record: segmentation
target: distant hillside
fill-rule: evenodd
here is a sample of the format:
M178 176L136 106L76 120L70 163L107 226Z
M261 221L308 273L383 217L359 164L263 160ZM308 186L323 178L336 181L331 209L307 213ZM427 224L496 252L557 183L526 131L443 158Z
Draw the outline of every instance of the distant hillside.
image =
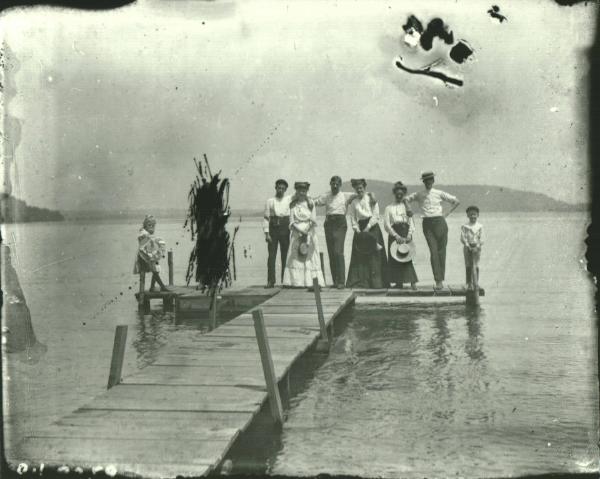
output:
M434 187L445 191L458 197L461 203L456 211L464 211L468 205L477 205L482 212L536 212L553 211L557 212L580 211L585 211L587 208L585 204L572 204L557 200L540 193L528 192L499 186L477 185L445 185L436 183ZM367 190L374 193L380 203L381 209L393 201L392 188L394 183L374 180L367 180ZM423 184L418 185L407 185L408 194L423 189ZM352 191L351 185L347 182L343 184L343 191Z
M29 206L26 202L7 194L0 195L0 221L4 223L33 222L62 221L65 219L61 212L44 208Z
M471 204L475 204L484 212L560 212L583 211L589 208L584 204L572 204L557 200L543 194L523 191L499 186L475 185L436 185L436 188L442 189L458 197L461 203L457 211L463 211ZM84 221L137 221L141 222L149 211L140 209L133 210L75 210L63 212L67 220ZM373 180L368 180L368 190L374 193L379 200L381 210L392 201L392 182ZM187 213L186 209L152 209L151 213L159 219L179 220L184 221ZM232 214L231 221L237 221L240 217L262 217L263 209L258 207L254 209L232 207ZM409 193L422 189L423 185L407 185ZM347 181L343 186L343 191L353 191L350 185ZM319 207L319 214L323 214L323 209Z
M138 220L140 224L147 214L152 214L157 218L179 219L183 222L186 217L186 211L182 209L165 209L155 208L157 209L115 210L69 210L64 212L66 219L74 221L92 221L115 220Z

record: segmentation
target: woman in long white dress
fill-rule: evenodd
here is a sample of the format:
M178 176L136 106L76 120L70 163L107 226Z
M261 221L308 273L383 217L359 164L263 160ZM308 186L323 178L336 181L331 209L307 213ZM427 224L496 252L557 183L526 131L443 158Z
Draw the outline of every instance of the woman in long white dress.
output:
M291 232L290 245L283 280L283 285L289 287L309 287L313 285L313 278L317 278L320 285L325 286L324 278L320 266L319 248L316 227L317 223L316 208L313 201L309 199L307 195L310 184L306 182L295 182L296 193L290 204L290 228Z

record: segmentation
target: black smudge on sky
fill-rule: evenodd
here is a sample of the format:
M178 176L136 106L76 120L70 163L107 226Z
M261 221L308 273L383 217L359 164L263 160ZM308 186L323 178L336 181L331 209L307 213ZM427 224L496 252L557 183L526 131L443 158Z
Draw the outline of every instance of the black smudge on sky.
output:
M434 38L437 37L444 41L448 45L452 44L454 41L453 33L441 18L435 18L429 22L426 29L422 34L420 38L420 43L423 48L428 51L432 48Z
M473 49L469 46L465 40L461 40L454 45L450 51L449 55L451 59L457 63L462 64L467 58L473 54Z

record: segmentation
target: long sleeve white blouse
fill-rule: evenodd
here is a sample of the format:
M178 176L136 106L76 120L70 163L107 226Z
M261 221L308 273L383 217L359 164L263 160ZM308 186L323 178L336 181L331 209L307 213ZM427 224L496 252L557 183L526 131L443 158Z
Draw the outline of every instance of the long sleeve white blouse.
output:
M415 228L413 219L407 215L406 203L402 202L400 203L394 203L387 206L384 213L384 227L387 232L393 236L396 234L392 227L394 224L403 222L408 223L409 227L408 234L412 236L414 233Z
M306 234L317 225L317 220L316 207L310 208L305 200L296 204L290 208L290 229L292 230L297 229Z
M353 199L348 208L348 215L350 218L352 227L355 231L359 231L358 221L370 218L366 230L368 230L380 221L380 215L379 206L377 202L373 206L371 203L371 197L367 192L362 198L358 198Z

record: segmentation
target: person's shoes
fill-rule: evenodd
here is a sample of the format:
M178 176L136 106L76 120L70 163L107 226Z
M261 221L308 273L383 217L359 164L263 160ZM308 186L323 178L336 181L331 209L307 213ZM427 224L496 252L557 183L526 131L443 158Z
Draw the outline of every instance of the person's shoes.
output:
M343 284L339 284L335 287L340 290L345 289L345 285Z
M413 291L417 291L418 289L416 283L411 283L411 288Z
M444 285L443 282L439 281L435 283L434 289L439 290L444 289Z
M270 289L274 288L274 283L268 283L265 287L265 289Z
M168 292L171 290L169 289L165 286L164 286L160 288L161 292Z

